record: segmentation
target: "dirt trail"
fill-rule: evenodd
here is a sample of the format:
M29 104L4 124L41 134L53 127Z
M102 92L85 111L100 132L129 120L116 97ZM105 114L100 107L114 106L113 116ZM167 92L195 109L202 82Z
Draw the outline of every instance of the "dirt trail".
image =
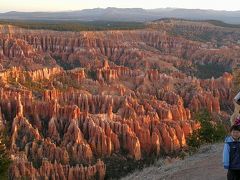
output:
M223 144L216 144L212 145L206 145L200 148L198 152L192 156L188 156L183 160L176 160L173 162L166 164L166 161L160 160L153 166L146 168L141 171L136 172L122 179L125 180L131 180L136 179L141 180L226 180L226 176L227 170L224 170L222 164L222 156Z

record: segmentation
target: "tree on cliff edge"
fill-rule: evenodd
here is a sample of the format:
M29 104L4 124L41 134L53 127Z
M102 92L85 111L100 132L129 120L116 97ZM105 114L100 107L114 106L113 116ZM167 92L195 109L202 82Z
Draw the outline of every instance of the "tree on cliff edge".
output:
M10 160L6 147L4 142L5 140L4 136L1 133L0 135L0 179L7 179L7 174L8 168L10 164Z
M234 66L232 71L233 77L233 84L232 91L235 96L239 91L240 89L240 64L238 64Z
M224 126L222 122L214 120L212 114L208 111L206 109L202 109L202 110L196 113L194 119L196 119L196 121L200 123L201 128L193 131L193 133L187 137L187 143L189 147L190 150L195 151L203 144L214 143L219 142L223 142L224 139L227 134L226 128Z

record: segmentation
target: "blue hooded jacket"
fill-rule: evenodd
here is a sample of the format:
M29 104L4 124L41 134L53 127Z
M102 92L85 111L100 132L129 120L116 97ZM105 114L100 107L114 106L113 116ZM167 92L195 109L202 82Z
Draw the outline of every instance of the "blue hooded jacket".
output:
M228 136L227 138L226 136L225 143L223 151L223 161L224 169L239 169L240 167L240 153L238 153L240 148L240 141L234 141L233 137L232 136ZM231 144L232 148L235 148L234 151L236 152L231 152L235 154L233 159L233 156L232 159L233 162L230 162L231 155L230 154L230 146ZM234 146L232 145L235 144L237 143L237 144L236 148L235 145Z

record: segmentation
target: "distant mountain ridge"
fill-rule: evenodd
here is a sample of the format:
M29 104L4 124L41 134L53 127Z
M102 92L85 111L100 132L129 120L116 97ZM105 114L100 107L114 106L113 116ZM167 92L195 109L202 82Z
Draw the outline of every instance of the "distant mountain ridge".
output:
M151 21L162 18L180 18L192 20L205 20L209 19L218 20L228 23L235 24L240 24L240 11L222 11L212 10L190 9L166 8L151 9L131 8L116 8L111 7L107 8L101 8L87 9L76 11L49 12L21 12L13 11L5 13L0 13L0 19L19 20L60 20L93 21L125 21L129 22L133 21L138 22L142 22Z

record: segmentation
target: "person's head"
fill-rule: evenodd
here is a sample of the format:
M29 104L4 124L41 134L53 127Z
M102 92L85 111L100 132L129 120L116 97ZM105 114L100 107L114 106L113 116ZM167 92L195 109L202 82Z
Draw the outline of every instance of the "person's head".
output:
M233 125L230 129L231 136L235 139L239 139L240 137L240 125Z

